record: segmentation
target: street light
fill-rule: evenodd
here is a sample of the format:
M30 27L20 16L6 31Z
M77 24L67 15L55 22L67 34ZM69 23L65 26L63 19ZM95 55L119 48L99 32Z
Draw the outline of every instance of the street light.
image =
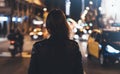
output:
M66 0L65 3L65 7L66 5L65 10L66 8L65 12L68 17L70 14L70 8L71 4L70 0Z
M93 2L91 1L88 2L90 3L88 4L93 5Z

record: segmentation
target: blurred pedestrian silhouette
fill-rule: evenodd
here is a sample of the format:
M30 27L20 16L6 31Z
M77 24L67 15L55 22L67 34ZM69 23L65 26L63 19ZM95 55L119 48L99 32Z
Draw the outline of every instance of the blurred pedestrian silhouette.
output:
M7 37L9 41L10 40L15 40L15 33L14 29L11 29L10 32Z
M18 44L19 50L20 48L19 52L22 53L23 51L24 38L24 37L18 28L17 28L15 32L15 40Z
M68 25L66 21L66 18L63 12L59 9L53 9L48 15L46 21L46 27L50 35L50 37L49 38L42 41L37 42L33 45L32 54L28 71L28 74L83 74L82 59L81 52L79 51L79 47L77 43L74 41L69 39L70 30Z
M11 29L10 31L10 35L9 33L7 37L10 42L12 41L14 41L14 45L13 43L14 47L14 54L20 53L20 56L22 56L23 49L24 37L20 32L19 29ZM11 56L14 57L14 56L15 55ZM10 44L11 44L12 43L10 43ZM12 50L12 52L13 52L13 51Z

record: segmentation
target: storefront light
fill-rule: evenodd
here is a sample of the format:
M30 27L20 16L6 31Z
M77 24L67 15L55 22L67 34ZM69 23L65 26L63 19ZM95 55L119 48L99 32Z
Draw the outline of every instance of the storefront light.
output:
M0 21L8 21L8 17L4 16L0 16Z
M91 8L87 7L85 8L88 10Z
M43 23L43 21L41 20L37 21L39 20L33 20L33 24L38 25L44 24Z
M22 22L22 18L20 17L12 17L12 21L15 22Z
M19 17L17 20L18 22L22 22L22 18Z
M14 23L16 21L16 17L13 17L12 20Z

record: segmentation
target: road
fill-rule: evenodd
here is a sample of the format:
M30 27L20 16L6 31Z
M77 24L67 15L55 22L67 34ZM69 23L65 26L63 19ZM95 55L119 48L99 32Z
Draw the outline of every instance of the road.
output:
M24 41L25 41L24 46L23 58L18 57L14 58L14 59L10 57L10 53L9 55L7 49L9 45L9 41L1 42L0 45L0 74L27 74L28 69L30 60L30 53L32 48L32 44L33 45L35 41L32 41L28 38L30 37L26 37ZM103 67L99 65L98 60L94 59L95 58L91 59L87 59L86 56L86 47L87 43L85 42L79 42L80 48L81 54L82 52L83 60L83 66L85 73L86 74L120 74L120 65L111 65L107 67ZM2 57L1 55L2 53Z
M23 57L30 57L31 49L32 51L32 45L36 42L32 40L31 40L29 36L25 36L24 39L23 51L25 51L21 54L23 54ZM0 56L6 56L9 57L7 56L11 57L10 53L8 52L9 42L7 39L6 41L4 41L0 42Z
M83 58L83 66L86 74L120 74L120 65L116 64L115 65L111 65L104 67L100 65L98 60L94 58L88 59L86 57L86 49L87 43L85 42L79 42L80 48Z
M0 57L0 74L27 74L29 63L30 58L29 60L29 58L17 58L19 57L12 59L14 58L6 57Z

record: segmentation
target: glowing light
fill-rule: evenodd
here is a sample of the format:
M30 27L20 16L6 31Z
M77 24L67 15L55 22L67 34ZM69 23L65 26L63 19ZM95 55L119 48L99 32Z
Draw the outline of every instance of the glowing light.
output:
M12 20L14 23L16 21L16 17L13 17Z
M38 38L38 35L33 35L33 38L36 39Z
M110 53L120 53L120 51L118 50L116 50L116 49L109 45L107 45L106 50Z
M71 4L70 0L66 0L66 15L68 15L69 17L70 13L70 8Z
M90 22L89 26L93 26L92 22L91 24Z
M8 17L2 16L0 16L0 21L8 21Z
M34 35L33 31L32 33L31 31L29 35Z
M92 32L92 30L89 30L88 33L91 34Z
M38 32L38 35L43 35L43 33L42 32Z
M87 7L85 8L88 10L91 8Z
M43 21L41 21L33 20L33 24L38 25L44 24L43 23Z
M82 36L83 41L84 40L88 40L88 36L89 35L85 34L83 35Z
M83 31L86 35L87 32L88 31L84 29Z
M30 3L34 3L38 5L42 5L41 1L39 0L25 0Z
M4 1L0 1L0 7L5 7L5 2Z
M43 8L43 11L47 11L47 8Z
M120 3L119 5L120 1L120 0L102 0L101 7L102 5L102 14L107 15L104 17L111 18L112 18L116 21L114 22L120 23L120 19L119 21L120 17L120 13L119 15L120 9Z
M74 36L75 39L79 39L79 37L76 33Z
M89 4L93 5L93 2L91 1L89 1Z
M22 18L18 18L17 20L18 22L22 22Z
M102 11L102 7L99 7L99 11Z

